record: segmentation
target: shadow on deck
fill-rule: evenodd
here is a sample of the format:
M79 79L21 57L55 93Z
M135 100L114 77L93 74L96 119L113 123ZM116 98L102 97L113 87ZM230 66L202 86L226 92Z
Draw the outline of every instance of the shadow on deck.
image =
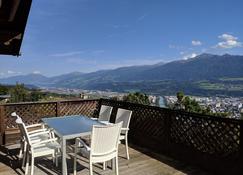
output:
M210 174L196 167L191 166L182 162L176 161L173 159L154 153L149 150L145 149L132 145L129 149L130 156L130 160L125 159L125 152L124 145L120 145L119 152L119 171L120 175L180 175L184 174L195 175L210 175ZM0 147L0 175L13 175L17 174L21 175L24 174L24 170L21 166L21 162L18 158L18 150L19 152L18 144L10 147ZM35 162L35 175L40 175L45 174L52 175L61 174L61 163L60 158L58 167L55 167L52 162L52 159L43 157L44 158L37 158ZM89 165L87 159L80 157L77 168L77 174L84 175L89 175ZM95 174L102 175L106 175L115 174L111 168L111 164L109 161L108 168L104 171L102 168L101 164L97 164L93 165ZM72 156L71 149L69 149L70 153L67 160L69 174L73 174L73 161Z

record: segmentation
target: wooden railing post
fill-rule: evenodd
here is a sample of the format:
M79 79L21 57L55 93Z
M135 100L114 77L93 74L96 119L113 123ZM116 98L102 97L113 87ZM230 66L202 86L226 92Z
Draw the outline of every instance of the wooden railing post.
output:
M4 140L5 126L5 121L4 116L5 118L4 113L4 106L0 106L0 145L3 145L4 144Z
M56 103L56 117L60 116L61 111L60 110L60 102L58 100Z
M98 117L102 103L102 99L100 99L99 98L98 103L94 112L93 117Z

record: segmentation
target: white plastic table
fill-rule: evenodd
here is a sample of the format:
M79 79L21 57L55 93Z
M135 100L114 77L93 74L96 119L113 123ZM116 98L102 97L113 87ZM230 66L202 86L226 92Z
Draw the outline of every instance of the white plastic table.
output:
M96 120L93 120L87 117L81 115L79 116L69 116L59 117L43 118L42 120L48 127L53 128L54 131L57 136L61 139L62 159L62 173L63 175L67 175L67 171L66 152L66 141L70 139L74 139L78 137L83 136L90 135L93 125L105 125Z

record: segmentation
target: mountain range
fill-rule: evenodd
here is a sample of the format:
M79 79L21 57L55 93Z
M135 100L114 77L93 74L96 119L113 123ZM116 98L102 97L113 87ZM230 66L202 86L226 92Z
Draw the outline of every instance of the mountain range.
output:
M0 79L0 84L16 84L16 82L27 84L30 84L41 87L57 87L74 88L98 90L125 91L142 91L159 94L163 93L168 94L173 93L177 90L185 90L194 88L193 92L189 91L188 93L196 94L200 91L199 95L205 91L213 93L226 94L228 90L230 95L232 93L240 94L243 89L243 56L226 54L224 55L202 54L193 58L185 60L179 60L166 63L160 63L153 65L123 67L110 70L104 70L88 73L74 72L53 77L47 77L40 74L35 74L21 75ZM196 90L198 86L198 91ZM171 90L171 88L176 90Z

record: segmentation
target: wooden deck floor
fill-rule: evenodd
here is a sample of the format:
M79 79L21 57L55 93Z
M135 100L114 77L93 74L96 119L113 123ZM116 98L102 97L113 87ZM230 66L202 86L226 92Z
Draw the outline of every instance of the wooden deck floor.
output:
M119 149L119 171L120 175L181 175L185 174L196 175L211 175L204 171L203 171L196 167L188 166L188 165L163 156L152 153L148 150L143 149L133 146L129 148L130 156L130 160L125 160L125 152L124 147L122 144ZM17 156L18 148L12 146L8 148L2 147L0 150L0 175L14 175L18 174L20 175L24 174L24 170L20 166L20 162ZM44 158L37 158L35 164L35 175L40 175L47 174L52 175L61 174L61 162L58 167L54 166L51 159L42 157ZM82 158L78 161L77 174L82 175L88 175L89 173L87 160L84 158ZM108 163L108 168L103 172L101 164L95 164L94 167L95 174L102 175L108 175L115 174L113 170L112 171ZM67 161L68 165L68 171L71 175L73 171L73 159L69 156L72 154L70 153Z

